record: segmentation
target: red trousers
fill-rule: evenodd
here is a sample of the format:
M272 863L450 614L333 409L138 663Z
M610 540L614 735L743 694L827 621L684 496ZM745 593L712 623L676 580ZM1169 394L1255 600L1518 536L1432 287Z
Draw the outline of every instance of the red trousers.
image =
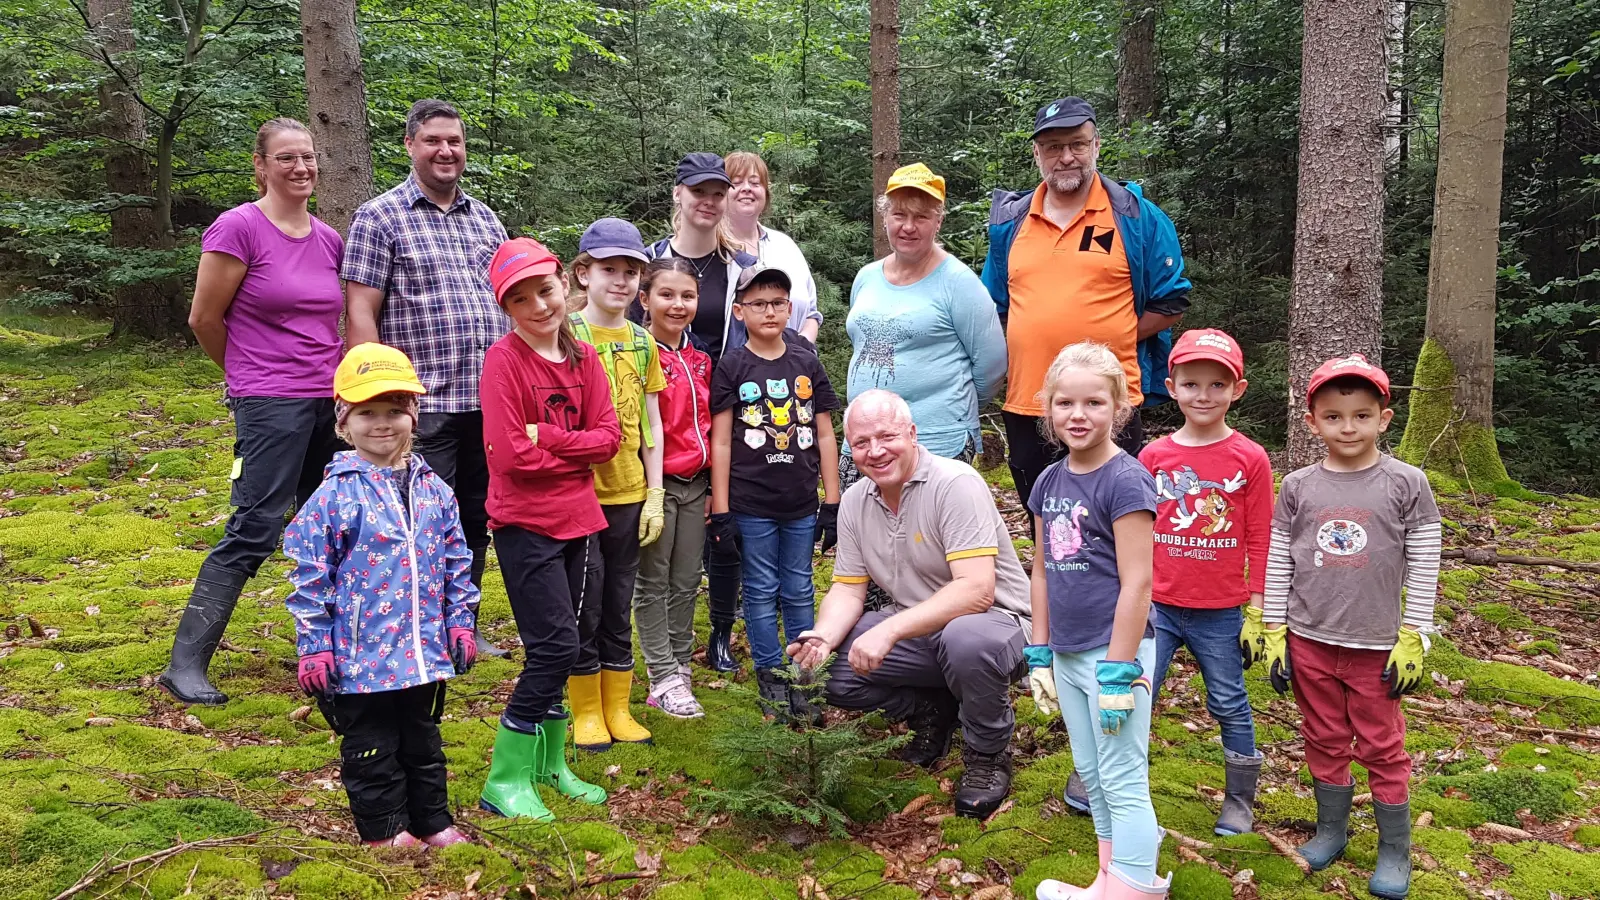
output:
M1331 785L1351 784L1350 762L1357 761L1367 768L1370 792L1381 802L1395 804L1407 801L1412 764L1404 745L1405 725L1401 701L1388 697L1388 685L1380 680L1389 655L1388 651L1345 648L1289 634L1288 641L1294 695L1302 716L1301 732L1305 746L1305 758L1313 779Z

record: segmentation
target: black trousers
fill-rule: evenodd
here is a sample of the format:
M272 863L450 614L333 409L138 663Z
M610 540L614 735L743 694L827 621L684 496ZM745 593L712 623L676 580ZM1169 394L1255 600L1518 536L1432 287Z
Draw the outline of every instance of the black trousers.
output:
M474 578L481 576L484 553L489 544L488 519L486 504L489 476L483 440L483 418L479 410L458 413L424 413L420 416L412 450L424 457L432 469L456 494L466 542L474 555Z
M598 552L591 558L587 582L578 613L578 653L571 672L575 675L592 675L602 670L631 671L634 667L632 651L632 601L639 565L639 528L643 503L601 505L608 526L595 536Z
M710 552L710 541L706 541L703 557L708 589L709 620L712 625L731 628L736 620L741 601L742 565L740 561L726 563L716 560Z
M446 762L439 726L445 699L445 682L441 681L405 689L368 694L342 694L317 703L335 732L341 736L342 779L358 832L363 841L387 840L406 829L419 838L436 834L454 824L448 808Z
M551 709L560 706L566 681L578 656L577 614L594 554L594 536L562 541L514 526L502 526L494 532L495 547L513 615L523 644L524 667L514 687L505 712L506 719L524 732L544 721Z
M236 428L234 475L231 484L231 504L235 507L226 524L224 535L207 557L206 563L253 578L261 563L275 552L289 514L306 501L319 485L332 454L343 445L334 434L333 399L238 397L229 400Z
M1066 456L1066 446L1049 443L1041 431L1041 423L1047 427L1047 421L1002 410L1009 454L1008 463L1021 504L1026 508L1033 487L1048 465ZM1137 457L1144 444L1144 429L1139 409L1134 408L1128 421L1114 437L1115 442L1130 455Z

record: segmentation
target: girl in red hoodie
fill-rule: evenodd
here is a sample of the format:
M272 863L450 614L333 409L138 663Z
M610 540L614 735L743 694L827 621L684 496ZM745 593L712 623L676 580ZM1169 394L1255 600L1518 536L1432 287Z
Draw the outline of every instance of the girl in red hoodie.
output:
M566 316L566 280L559 260L538 242L523 237L502 243L490 264L490 283L515 328L486 351L480 390L490 482L486 506L504 582L524 648L525 664L500 721L490 771L481 796L481 806L500 815L552 820L535 786L546 785L578 801L604 803L605 791L574 776L565 760L568 717L560 702L578 651L577 607L596 534L607 526L594 489L592 466L612 459L622 442L609 383L596 350L576 339Z
M709 396L712 360L688 330L698 309L697 276L689 260L671 256L649 262L641 281L642 302L650 330L657 344L667 388L658 395L664 442L665 523L659 540L642 548L634 607L636 626L650 681L648 704L674 717L690 719L705 715L690 689L689 662L694 642L693 621L695 598L700 583L709 485Z

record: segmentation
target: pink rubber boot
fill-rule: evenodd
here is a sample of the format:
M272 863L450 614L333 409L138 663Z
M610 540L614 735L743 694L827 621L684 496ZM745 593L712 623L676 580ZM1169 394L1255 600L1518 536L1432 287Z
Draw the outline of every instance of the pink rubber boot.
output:
M1036 891L1036 900L1102 900L1112 856L1112 843L1106 840L1098 840L1099 869L1096 876L1089 886L1079 887L1054 880L1048 879L1040 883Z
M424 842L407 831L403 830L390 839L373 841L364 841L362 845L370 847L401 847L406 848L425 847Z
M466 835L452 825L437 833L422 838L423 842L430 847L441 848L462 843L471 843Z

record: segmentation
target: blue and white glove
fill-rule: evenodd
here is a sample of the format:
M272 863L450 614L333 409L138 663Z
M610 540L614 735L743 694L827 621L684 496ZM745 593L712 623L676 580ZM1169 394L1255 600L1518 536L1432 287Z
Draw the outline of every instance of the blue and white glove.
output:
M1101 660L1096 663L1096 676L1099 687L1098 702L1102 732L1116 736L1137 705L1133 693L1134 687L1142 687L1148 695L1150 688L1149 680L1144 676L1141 664L1137 661L1121 661Z
M1024 652L1026 662L1029 668L1029 687L1034 700L1041 714L1052 718L1059 709L1059 700L1053 677L1053 654L1047 645L1027 645Z

